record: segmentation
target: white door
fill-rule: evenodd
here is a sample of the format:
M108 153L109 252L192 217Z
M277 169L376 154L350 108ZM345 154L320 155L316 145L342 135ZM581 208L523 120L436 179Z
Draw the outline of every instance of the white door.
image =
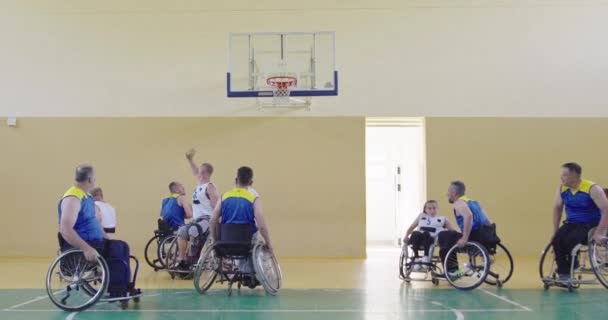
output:
M367 200L367 237L368 245L398 245L409 224L413 221L420 211L426 195L425 184L424 131L421 119L388 119L377 120L368 118L368 125L366 129L366 166Z

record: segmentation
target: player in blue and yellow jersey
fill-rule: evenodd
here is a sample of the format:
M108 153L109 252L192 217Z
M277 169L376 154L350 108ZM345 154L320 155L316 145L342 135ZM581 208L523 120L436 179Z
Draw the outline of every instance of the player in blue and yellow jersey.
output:
M462 247L469 241L481 242L480 231L480 226L489 225L492 223L478 202L466 196L466 185L461 181L454 181L450 184L447 195L449 202L453 205L455 218L462 233L455 231L443 231L438 234L438 243L440 247L440 253L441 261L445 261L446 256L451 247L455 245ZM452 261L447 267L449 272L456 272L458 267L456 262Z
M561 173L561 184L558 189L553 211L553 219L554 235L552 241L560 280L570 280L571 250L579 243L586 244L589 231L594 227L598 226L593 236L594 241L601 241L606 232L608 225L608 200L601 186L591 181L582 178L582 167L575 163L567 163L562 166ZM564 209L566 213L566 219L561 227L559 227Z
M172 229L176 230L181 226L185 224L185 219L189 219L192 218L192 208L191 204L185 196L185 190L182 184L174 181L169 184L170 195L162 200L161 213L162 218Z
M212 215L210 223L210 236L215 239L217 224L241 224L250 225L252 230L254 243L264 241L271 252L273 249L270 239L262 208L262 202L259 196L251 187L253 180L253 170L248 167L242 167L237 170L236 184L235 188L223 194L222 199L215 208Z
M66 191L60 200L58 206L59 228L61 247L62 252L73 247L82 250L86 259L90 261L96 261L98 254L103 256L107 260L110 273L110 278L108 291L112 297L126 296L128 290L134 290L130 283L131 276L129 262L129 245L125 241L107 239L102 227L96 216L96 208L93 197L88 193L95 185L95 173L93 167L89 165L81 165L76 168L75 177L75 184Z

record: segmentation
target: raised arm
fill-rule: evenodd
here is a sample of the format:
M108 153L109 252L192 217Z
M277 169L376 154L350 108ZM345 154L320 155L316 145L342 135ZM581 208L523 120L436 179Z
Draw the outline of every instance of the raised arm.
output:
M200 168L195 164L193 158L196 152L194 149L190 149L185 155L191 167L193 175L198 177Z

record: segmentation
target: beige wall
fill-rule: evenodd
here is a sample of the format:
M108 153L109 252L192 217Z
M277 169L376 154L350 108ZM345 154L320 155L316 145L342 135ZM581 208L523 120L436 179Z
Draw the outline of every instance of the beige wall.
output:
M566 162L575 161L582 165L584 177L606 186L608 182L608 153L606 146L608 119L515 119L493 118L430 118L426 120L427 166L428 197L441 199L442 214L452 217L451 209L445 196L450 180L461 179L466 183L469 196L479 201L498 226L499 235L515 255L538 255L549 240L552 232L552 205L559 183L560 165Z
M524 0L514 1L462 0L377 0L358 1L322 0L296 1L272 0L193 1L99 0L79 1L57 0L13 0L0 2L0 116L171 116L194 115L204 116L277 115L436 116L607 116L608 50L605 33L608 28L608 8L603 0ZM336 30L338 67L340 72L340 97L314 99L312 112L259 113L251 99L226 99L225 86L227 35L232 32L275 31L313 31Z
M161 198L168 194L167 185L172 179L184 182L189 194L196 184L183 153L192 146L198 149L197 162L208 161L216 166L215 181L222 192L232 187L237 166L250 165L255 169L254 187L262 196L271 234L278 254L284 256L361 257L365 255L365 217L364 118L164 118L90 119L66 118L56 119L34 118L21 120L17 128L0 127L0 149L3 155L0 170L0 198L4 239L0 244L0 256L50 256L56 252L57 201L71 184L75 165L82 162L92 163L97 168L98 184L104 189L106 198L118 209L118 235L130 243L135 254L142 254L145 243L152 235L158 214Z

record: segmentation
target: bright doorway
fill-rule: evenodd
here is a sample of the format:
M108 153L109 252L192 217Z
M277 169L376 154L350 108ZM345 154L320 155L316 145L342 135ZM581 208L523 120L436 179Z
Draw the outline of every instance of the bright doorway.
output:
M420 212L426 198L426 180L424 118L367 118L366 123L366 174L367 246L400 246L400 241L408 227Z

